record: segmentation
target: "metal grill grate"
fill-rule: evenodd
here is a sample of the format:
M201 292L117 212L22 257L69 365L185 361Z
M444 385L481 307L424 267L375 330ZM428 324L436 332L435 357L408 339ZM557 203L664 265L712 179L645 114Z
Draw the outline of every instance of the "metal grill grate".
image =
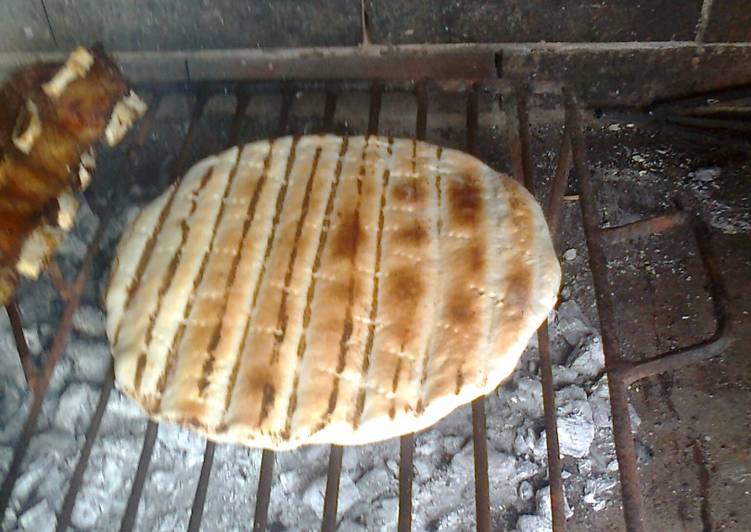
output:
M727 318L725 294L703 224L679 206L676 212L605 230L599 226L580 110L574 94L554 86L553 93L562 95L565 106L565 125L545 212L556 244L561 207L572 163L578 177L583 218L605 352L625 518L627 530L643 530L642 505L628 410L628 386L639 379L706 359L723 351L732 341ZM367 133L378 134L384 92L412 93L416 101L415 138L425 140L430 106L429 95L432 90L454 91L466 99L465 151L478 155L479 99L489 97L505 116L507 147L514 177L535 194L536 183L531 152L527 87L517 87L503 80L451 82L427 81L390 84L378 80L357 82L320 82L278 83L261 82L154 85L141 88L152 93L150 111L130 138L127 153L131 161L137 160L166 96L179 92L194 100L188 128L182 140L171 175L174 180L187 168L194 138L210 98L233 93L236 99L235 111L227 132L227 147L246 140L241 137L243 119L252 97L259 92L277 92L282 94L276 135L290 133L290 113L297 91L324 93L322 130L331 131L340 96L354 91L369 94ZM609 296L605 251L608 244L670 230L679 224L691 224L710 283L718 330L710 340L634 364L625 362L614 334L614 301ZM4 514L30 442L54 368L61 355L72 326L72 318L80 300L107 222L105 217L91 243L77 278L70 285L58 278L57 286L65 305L54 339L42 369L35 371L28 352L17 307L12 303L7 309L14 332L22 367L33 394L33 403L15 448L10 468L0 490L0 515ZM547 322L538 331L553 524L554 531L565 530L564 500L556 422L556 410ZM485 408L484 397L471 404L473 430L476 521L477 530L490 531L491 521ZM111 367L104 383L57 521L57 531L70 527L72 513L111 392L114 379ZM157 423L148 421L140 456L121 524L121 531L133 530L159 428ZM397 521L400 532L412 529L412 489L415 436L411 434L400 438L399 503ZM266 531L274 468L274 452L263 450L257 491L247 497L255 502L254 531ZM335 530L343 448L331 445L321 528L326 531ZM187 530L198 531L201 524L216 447L215 443L207 441Z

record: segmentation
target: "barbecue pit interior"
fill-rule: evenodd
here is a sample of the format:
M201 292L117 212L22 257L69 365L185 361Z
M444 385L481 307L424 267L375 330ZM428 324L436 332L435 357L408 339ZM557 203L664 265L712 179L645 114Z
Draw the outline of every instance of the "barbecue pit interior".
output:
M205 530L228 529L281 530L748 530L751 526L745 507L751 470L747 429L751 364L742 349L751 334L747 289L751 284L751 44L751 14L742 2L566 2L559 4L464 0L430 8L417 2L329 0L319 3L208 1L201 9L177 0L146 6L115 0L71 6L55 0L0 5L0 80L36 60L64 60L71 48L102 41L150 109L116 148L100 150L91 186L84 193L77 219L48 272L36 280L22 280L15 299L0 316L0 519L7 530ZM215 444L169 424L155 424L114 388L102 303L114 250L127 221L198 160L233 145L276 136L321 132L411 137L466 151L524 184L543 205L564 273L559 303L528 348L512 378L495 391L421 433L362 447L313 446L281 453Z

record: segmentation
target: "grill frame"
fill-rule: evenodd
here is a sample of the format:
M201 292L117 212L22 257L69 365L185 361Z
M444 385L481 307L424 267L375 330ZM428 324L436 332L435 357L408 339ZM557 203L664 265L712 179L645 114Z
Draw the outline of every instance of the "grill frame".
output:
M606 360L616 452L619 464L625 523L629 531L644 530L643 511L628 409L628 386L645 377L698 362L721 353L733 342L726 294L704 224L679 204L675 212L611 228L600 228L588 162L582 112L575 95L565 87L547 83L545 89L562 94L566 118L546 213L555 244L558 240L559 215L571 168L579 178L580 202ZM237 103L228 135L228 147L237 143L242 119L254 92L280 92L282 96L276 135L286 134L295 91L324 92L323 130L331 129L339 95L362 90L370 94L367 134L377 134L384 91L412 92L416 99L415 138L425 139L429 106L428 87L459 88L466 98L465 151L477 155L478 101L480 92L492 90L505 117L512 175L534 195L536 186L531 154L528 103L530 88L501 79L435 79L406 82L399 73L396 81L383 79L276 82L209 81L142 85L139 89L153 94L150 110L129 138L128 156L135 160L154 125L156 115L165 95L180 93L195 97L188 126L170 176L175 180L188 166L189 148L207 104L212 96L234 92ZM637 363L626 362L614 334L615 308L609 294L605 253L607 245L666 231L683 224L691 225L707 276L718 329L710 339L679 350L667 352ZM15 302L7 308L25 376L33 393L33 403L22 432L16 444L10 468L0 490L0 515L4 515L28 445L32 437L50 379L72 328L72 317L79 303L108 220L105 215L89 248L76 279L71 284L50 272L61 297L66 304L46 360L39 371L34 371ZM566 529L552 369L547 321L537 330L546 432L553 529L559 531ZM477 531L491 530L487 443L484 397L472 402L476 521ZM115 380L111 366L104 382L58 518L57 530L67 530L88 462ZM133 530L159 427L157 423L148 420L138 465L120 527L124 531ZM414 434L400 438L399 506L396 525L400 531L411 530ZM331 445L321 530L335 530L343 448ZM254 513L254 531L266 530L274 467L274 452L263 450ZM216 446L207 441L187 530L199 530Z

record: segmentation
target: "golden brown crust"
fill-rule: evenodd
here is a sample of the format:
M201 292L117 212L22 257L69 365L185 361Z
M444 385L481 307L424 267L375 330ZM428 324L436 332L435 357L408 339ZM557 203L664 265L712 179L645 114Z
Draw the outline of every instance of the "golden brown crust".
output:
M414 141L369 137L306 136L254 143L201 161L179 183L143 211L123 237L107 295L108 323L118 386L148 410L154 419L180 422L215 440L281 449L309 443L357 444L379 440L424 428L460 405L494 388L511 371L531 334L553 305L561 275L539 206L521 186L465 154Z

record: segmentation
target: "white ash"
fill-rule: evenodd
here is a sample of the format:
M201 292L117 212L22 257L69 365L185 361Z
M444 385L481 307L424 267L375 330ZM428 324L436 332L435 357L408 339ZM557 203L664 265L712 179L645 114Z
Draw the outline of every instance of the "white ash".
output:
M107 266L102 263L86 291L70 337L56 369L3 523L2 530L46 530L54 527L104 381L111 366L108 346L102 330L101 289ZM601 340L573 300L568 300L550 317L559 435L567 496L574 507L586 504L598 510L612 503L617 474ZM511 379L486 398L491 513L494 528L533 531L551 529L541 382L537 372L537 342L532 342ZM415 437L413 501L413 529L454 530L468 528L474 521L474 468L471 413L467 405ZM148 419L137 406L114 389L111 394L72 515L72 523L76 530L103 530L119 528L140 454ZM205 440L185 429L163 423L159 431L136 521L137 529L170 530L186 529L205 450ZM374 445L344 449L338 516L341 530L394 530L398 508L399 440L392 440ZM329 451L325 445L276 454L269 517L270 530L312 530L320 527ZM222 445L217 446L202 522L207 529L244 529L252 522L261 453L255 449ZM6 473L32 397L26 388L6 315L0 312L0 475ZM54 294L48 280L22 286L21 305L27 336L38 351L47 351L62 305L37 296ZM97 217L84 211L78 235L91 235ZM82 258L80 245L68 245L62 261L74 264ZM111 251L117 240L117 233L105 237L105 247Z
M96 337L102 337L105 333L105 319L104 312L99 308L92 305L84 304L79 306L73 316L73 329L85 336Z

